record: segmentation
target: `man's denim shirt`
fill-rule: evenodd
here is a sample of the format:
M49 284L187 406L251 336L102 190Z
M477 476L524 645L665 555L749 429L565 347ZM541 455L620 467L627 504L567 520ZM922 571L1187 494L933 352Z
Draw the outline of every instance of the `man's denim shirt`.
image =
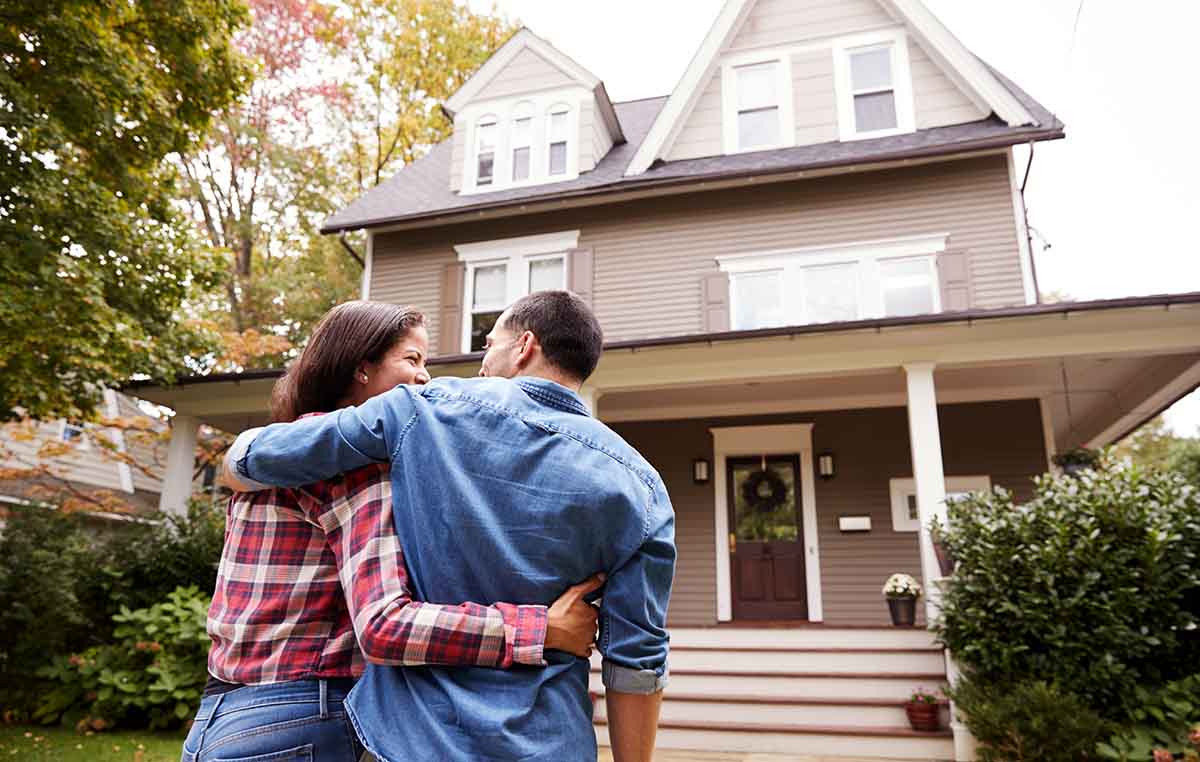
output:
M650 694L664 687L667 671L668 637L665 620L676 555L673 511L663 483L656 471L625 441L593 417L574 393L548 380L524 377L517 379L439 379L423 387L400 386L357 407L242 434L230 455L241 478L265 486L299 486L374 462L391 461L395 523L418 599L442 603L506 601L549 605L569 586L600 570L608 574L601 605L602 678L609 691ZM546 667L497 670L480 668L370 667L346 704L365 745L382 760L595 760L596 748L588 689L589 662L548 650Z

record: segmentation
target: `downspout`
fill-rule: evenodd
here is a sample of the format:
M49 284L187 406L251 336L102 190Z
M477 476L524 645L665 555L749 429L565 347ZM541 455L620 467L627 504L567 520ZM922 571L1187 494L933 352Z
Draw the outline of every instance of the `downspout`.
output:
M338 241L350 256L359 264L360 268L365 268L365 263L364 261L346 239L346 234L343 230L338 237Z
M1035 304L1042 304L1040 288L1038 281L1031 229L1029 224L1027 204L1025 198L1025 191L1029 178L1034 157L1035 142L1031 140L1028 144L1030 152L1020 190L1022 208L1029 255L1031 276L1034 288Z

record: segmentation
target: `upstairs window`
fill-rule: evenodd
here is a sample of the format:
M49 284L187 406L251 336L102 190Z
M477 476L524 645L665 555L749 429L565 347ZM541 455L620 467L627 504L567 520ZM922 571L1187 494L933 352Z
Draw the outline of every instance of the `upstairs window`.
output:
M81 425L63 421L59 434L59 438L62 442L73 445L82 449L88 449L90 443L85 434L85 428Z
M548 174L552 176L567 174L569 134L569 110L564 104L552 107L548 116L547 132L548 152Z
M886 136L915 131L906 37L903 31L888 31L848 38L835 42L834 49L839 126L843 140Z
M512 158L512 179L514 183L529 180L532 175L533 118L532 109L528 106L522 106L515 112L512 124L512 138L511 142Z
M777 74L778 62L769 62L736 68L738 148L742 150L773 146L780 142L780 115L779 94L777 90Z
M476 130L476 186L491 186L494 180L496 145L497 121L494 117L486 117L478 123Z

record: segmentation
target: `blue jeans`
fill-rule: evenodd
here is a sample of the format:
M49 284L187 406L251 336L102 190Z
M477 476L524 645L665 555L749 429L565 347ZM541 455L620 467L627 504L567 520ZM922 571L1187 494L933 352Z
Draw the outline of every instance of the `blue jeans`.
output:
M222 694L204 697L182 750L181 762L357 762L363 749L348 722L343 707L343 700L353 686L351 679L300 680L257 686L247 686Z

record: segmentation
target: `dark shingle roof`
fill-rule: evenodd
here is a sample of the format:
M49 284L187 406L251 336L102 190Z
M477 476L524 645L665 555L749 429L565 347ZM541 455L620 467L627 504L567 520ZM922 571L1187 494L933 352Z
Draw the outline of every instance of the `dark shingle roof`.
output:
M935 155L1063 137L1063 122L998 72L997 77L1030 111L1039 124L1013 128L994 116L971 123L921 130L912 133L868 140L838 142L668 162L657 162L641 176L627 177L623 174L667 99L663 97L613 104L628 142L614 146L592 171L568 181L463 196L450 190L451 139L436 145L427 155L409 165L326 220L321 231L328 233L519 204L636 189L661 184L672 184L842 166Z

